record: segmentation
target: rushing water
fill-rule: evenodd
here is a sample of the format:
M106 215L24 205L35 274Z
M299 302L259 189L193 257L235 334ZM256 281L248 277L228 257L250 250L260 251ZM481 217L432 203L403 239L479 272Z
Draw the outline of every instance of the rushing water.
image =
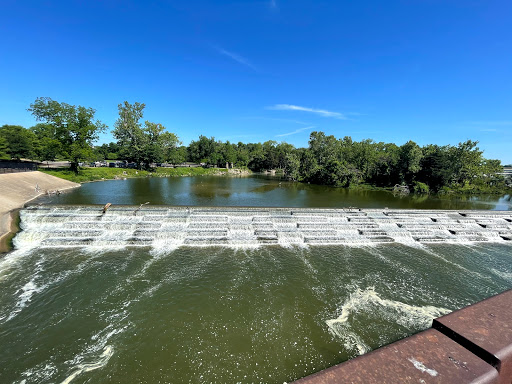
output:
M278 178L255 175L251 177L217 177L146 178L87 183L68 193L39 200L41 201L62 204L105 204L109 202L116 204L136 205L149 202L153 205L199 206L248 206L281 207L340 207L426 209L459 209L512 210L512 204L508 195L504 196L495 195L455 197L451 196L439 197L424 195L394 196L391 192L381 191L364 191L283 181Z
M14 240L17 249L0 259L0 383L286 383L429 327L433 318L503 291L512 288L512 248L509 240L512 217L508 212L462 214L439 211L430 215L387 211L364 213L357 210L311 210L200 208L193 205L324 206L364 205L341 199L345 192L331 188L314 194L319 187L288 185L273 180L212 178L196 180L187 178L127 180L87 184L72 193L52 197L54 202L87 204L111 202L138 205L112 208L103 216L100 207L43 206L21 211L22 231ZM339 245L308 245L307 239L352 239ZM459 202L463 207L496 208L496 202ZM147 201L185 206L181 208L138 206ZM394 243L367 242L374 236L381 239L383 231ZM429 236L458 243L422 243ZM386 207L405 202L390 195ZM443 202L432 202L436 208L446 208ZM371 194L362 194L370 202Z

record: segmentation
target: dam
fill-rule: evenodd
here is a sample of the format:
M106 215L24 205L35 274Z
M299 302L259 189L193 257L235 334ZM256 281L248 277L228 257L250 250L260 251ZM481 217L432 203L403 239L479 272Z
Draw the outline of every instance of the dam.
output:
M264 245L299 246L320 245L350 245L357 246L387 243L399 243L410 245L429 243L448 243L463 244L475 242L506 242L512 240L512 213L507 211L442 211L371 209L244 208L224 207L141 207L114 206L103 213L102 207L86 206L33 206L21 211L21 223L23 231L16 239L16 244L23 242L25 246L62 247L104 247L147 246L165 251L181 246L203 246L256 247Z
M429 328L432 320L512 288L512 215L511 211L325 208L216 207L113 204L105 213L102 205L36 204L20 210L20 231L13 240L15 249L0 260L0 381L10 383L64 383L89 381L99 383L150 382L233 382L281 383L296 380Z

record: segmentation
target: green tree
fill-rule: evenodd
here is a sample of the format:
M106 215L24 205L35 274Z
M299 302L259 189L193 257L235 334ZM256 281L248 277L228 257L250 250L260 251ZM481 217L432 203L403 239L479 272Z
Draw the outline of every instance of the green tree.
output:
M119 158L121 158L120 151L121 153L121 148L118 144L114 142L109 142L111 143L105 143L100 146L98 146L94 148L96 155L96 159L99 160L115 160Z
M165 161L171 164L176 165L184 163L187 159L187 147L183 146L180 146L173 149L171 149L167 150L166 155Z
M305 181L310 182L315 182L317 179L317 175L320 169L316 159L312 151L308 149L304 149L301 155L300 168L299 173L300 171L300 178Z
M143 130L142 153L142 162L145 169L150 169L151 163L155 162L159 162L163 161L164 155L164 149L162 143L162 136L165 130L165 128L162 124L146 121L145 126Z
M310 134L309 149L312 153L316 160L317 164L321 167L325 166L329 163L336 159L341 160L340 144L336 138L331 135L326 137L325 133L315 131Z
M482 171L481 167L483 162L482 151L477 147L478 141L466 140L468 141L459 143L457 147L451 147L450 159L453 171L453 182L460 186L470 185L473 181Z
M186 149L181 149L180 145L183 143L179 140L178 136L171 132L165 131L160 135L159 141L163 151L163 155L161 161L169 162L172 164L179 164L185 161L186 153Z
M249 163L250 159L250 155L249 151L248 146L241 142L240 141L237 145L236 150L236 165L242 167L247 167Z
M0 136L7 141L7 153L10 157L10 158L19 160L22 158L28 158L33 159L36 155L36 149L39 144L37 138L33 132L21 126L15 125L3 125L0 129Z
M199 163L204 163L210 165L217 164L217 157L216 150L217 144L214 137L208 138L205 136L201 135L198 141L192 141L189 146L188 150L191 161Z
M54 161L58 157L61 152L61 142L56 138L56 134L55 129L51 124L39 123L29 129L36 135L39 140L39 144L36 150L39 160L44 161Z
M277 167L280 169L285 169L288 164L288 155L293 154L295 154L295 147L291 144L285 143L287 142L281 142L283 143L279 143L276 147L277 163ZM297 159L299 161L298 156Z
M272 140L270 140L263 143L264 161L264 167L267 169L277 169L279 165L279 161L277 149L277 142Z
M222 154L222 158L220 161L219 165L221 166L233 164L236 162L237 158L237 149L236 145L232 144L228 141L225 143L219 143L218 145L220 149Z
M450 179L452 172L452 165L448 155L450 147L443 147L436 145L428 145L422 148L423 156L420 166L421 169L417 176L418 180L425 183L434 191L439 191L442 187L450 184Z
M251 144L246 145L249 153L249 159L248 166L251 170L260 172L266 168L265 153L263 147L264 146L260 143Z
M145 104L137 102L131 104L126 101L118 105L118 110L119 116L114 125L113 136L117 139L117 143L121 149L121 156L127 160L136 163L138 170L142 168L144 160L144 146L146 145L145 134L140 121L143 116L143 111L145 107Z
M413 181L415 174L419 172L421 168L420 166L423 155L420 147L413 141L409 141L400 147L400 154L399 163L400 173L403 181L409 184Z
M8 154L9 149L7 140L2 136L0 136L0 159L9 159L10 157Z
M298 181L300 177L300 161L298 156L294 153L289 153L285 155L284 165L283 169L284 168L286 176L290 179L294 181Z
M106 126L98 120L94 120L95 110L91 108L86 108L82 106L76 106L65 103L60 103L47 97L42 98L37 98L28 109L38 121L43 121L52 126L55 133L55 138L61 145L62 155L70 161L71 169L78 174L78 166L80 161L89 158L93 155L92 146L94 141L98 140L98 134L106 129Z

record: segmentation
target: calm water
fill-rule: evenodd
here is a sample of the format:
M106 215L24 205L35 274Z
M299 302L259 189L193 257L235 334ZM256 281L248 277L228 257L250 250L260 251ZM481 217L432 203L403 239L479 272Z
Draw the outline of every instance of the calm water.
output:
M143 247L135 248L110 246L101 247L47 248L37 234L48 231L59 237L68 218L52 215L42 219L34 232L26 231L15 239L16 250L0 258L0 383L283 383L299 378L429 327L434 318L512 287L512 247L506 243L449 244L409 246L395 243L376 246L331 246L287 247L272 245L256 248L190 247L168 248ZM384 192L359 192L282 182L273 178L202 178L134 179L85 184L78 190L51 198L51 202L62 204L139 204L143 203L180 205L341 207L345 206L406 208L510 209L510 203L499 199L451 200L396 198ZM92 219L85 215L76 217L69 231ZM126 231L118 227L120 237Z
M276 178L258 176L238 178L234 177L213 177L149 178L105 181L84 184L74 191L42 200L60 204L105 204L109 202L116 204L138 205L147 202L158 205L201 206L255 206L278 207L320 207L403 208L432 209L483 209L512 210L510 196L501 196L497 195L441 198L425 196L410 195L405 197L395 197L391 192L375 191L360 191L283 181Z

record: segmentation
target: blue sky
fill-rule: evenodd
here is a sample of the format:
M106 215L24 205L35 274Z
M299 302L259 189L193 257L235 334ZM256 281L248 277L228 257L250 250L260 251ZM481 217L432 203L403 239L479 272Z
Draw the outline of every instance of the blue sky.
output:
M29 127L36 122L26 110L36 97L48 96L58 101L95 108L99 119L112 128L117 116L117 105L124 101L146 103L145 119L163 124L186 144L201 134L235 142L285 141L298 146L307 146L310 131L319 130L337 137L351 136L355 140L370 139L401 144L410 139L420 144L456 144L467 139L478 140L486 157L512 164L512 0L424 0L350 1L292 0L230 1L212 0L168 1L24 1L2 0L0 19L0 124L19 124ZM113 141L111 134L104 134L99 142Z

